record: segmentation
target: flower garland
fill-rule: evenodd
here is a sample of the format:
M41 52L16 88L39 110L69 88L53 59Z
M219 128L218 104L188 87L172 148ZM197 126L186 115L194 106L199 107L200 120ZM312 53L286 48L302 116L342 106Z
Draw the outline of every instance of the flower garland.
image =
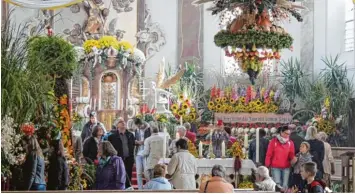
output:
M63 143L63 144L66 149L67 153L71 156L73 155L73 152L71 138L71 131L70 133L71 124L70 117L68 109L68 99L67 95L64 95L60 97L59 102L59 109L58 107L54 108L59 112L56 113L57 119L57 125L61 130L61 136Z
M184 122L193 122L197 120L198 115L194 106L191 99L187 98L182 94L181 95L180 93L179 98L175 104L174 102L171 106L171 109L174 115L177 119L181 119L179 118L182 117Z
M264 88L255 90L254 87L250 86L247 89L243 88L226 88L223 90L214 86L211 91L211 98L208 104L208 109L215 112L220 113L248 112L251 113L270 113L268 112L274 113L279 110L278 103L279 105L279 91L274 92L273 90Z

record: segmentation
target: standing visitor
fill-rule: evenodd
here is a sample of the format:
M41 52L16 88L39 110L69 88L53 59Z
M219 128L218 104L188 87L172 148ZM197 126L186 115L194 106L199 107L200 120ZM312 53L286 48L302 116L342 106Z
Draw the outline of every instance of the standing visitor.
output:
M170 156L173 156L177 151L176 143L178 140L182 138L186 140L187 141L188 139L186 137L186 129L185 127L180 125L176 127L177 134L179 135L179 139L175 139L171 141L169 149Z
M83 154L85 158L88 163L96 162L98 159L98 148L99 144L102 140L102 138L104 134L104 130L101 125L96 125L93 130L92 132L92 136L87 139L84 143L83 148Z
M274 192L276 189L276 184L272 179L269 174L269 169L264 166L261 166L257 168L255 175L256 175L255 190L258 191L267 191Z
M158 127L156 123L150 122L150 126L152 130L152 135L146 139L144 141L144 145L143 156L146 157L146 161L144 170L146 179L151 180L153 177L154 166L159 163L159 160L165 156L163 155L167 153L163 153L164 141L164 137L158 135L159 130Z
M94 111L90 113L90 121L85 124L84 126L81 134L81 138L83 142L88 138L91 136L92 132L93 129L95 125L101 125L102 129L103 127L104 133L104 134L106 133L106 129L105 129L104 125L97 120L97 113Z
M304 191L303 189L302 193L324 193L325 187L326 187L324 182L320 181L317 181L315 177L316 177L317 171L317 164L313 162L309 162L304 164L303 164L301 168L301 175L303 179L304 180L306 181L306 185L304 187Z
M283 126L278 129L278 135L271 140L269 144L266 156L265 162L265 166L272 169L271 170L272 177L276 184L281 185L284 189L288 189L288 184L290 173L291 162L295 156L294 146L293 142L289 138L291 132L288 128L288 126Z
M25 190L41 191L45 191L46 189L46 183L44 174L45 166L44 157L41 149L36 137L32 136L30 136L27 142L25 162L23 166L23 174Z
M135 120L135 124L138 128L135 132L136 158L136 166L137 180L138 188L140 191L143 187L143 178L145 162L145 157L143 156L144 146L144 140L151 136L151 130L149 125L147 122L143 122L141 119L137 118Z
M295 160L292 162L295 162L294 169L293 167L293 172L291 180L291 188L297 188L297 190L303 190L304 182L301 175L301 168L303 164L310 162L312 162L312 156L309 151L310 150L310 146L308 142L302 142L299 149L300 151L296 156Z
M74 132L74 130L72 130L72 134L73 150L74 157L76 161L76 162L80 163L81 161L83 149L82 140L80 136L76 136Z
M226 172L225 168L223 166L219 165L214 165L212 169L212 171L211 176L213 177L206 182L201 184L199 191L201 193L233 193L234 191L233 185L232 185L225 180Z
M47 188L49 190L66 190L69 184L69 169L67 165L66 160L64 156L64 148L61 140L54 140L52 143L53 151L49 159L48 179Z
M165 178L166 174L166 166L162 164L156 164L154 168L153 179L152 179L147 183L144 185L144 189L147 190L169 190L173 189L173 187L171 183Z
M197 168L196 159L188 150L188 144L186 140L184 139L179 139L176 143L176 145L178 152L174 154L170 161L168 165L168 177L171 177L171 181L172 183L176 189L196 189L196 187L195 176L197 172Z
M225 142L226 147L229 141L229 137L228 133L224 130L223 123L223 121L222 120L218 120L217 127L215 131L213 132L212 137L213 153L215 154L216 158L221 158L222 154L222 142Z
M183 124L185 125L184 126L186 130L186 136L185 134L186 138L188 138L194 145L196 141L196 134L193 132L191 132L191 124L187 122Z
M107 141L102 141L99 146L99 155L100 157L99 164L96 171L96 190L124 190L126 181L126 173L124 164L122 158L117 156L117 152L114 148L111 143Z
M318 135L319 140L323 141L325 150L325 153L323 161L323 166L324 172L323 179L327 185L327 187L330 187L331 181L331 175L334 175L335 173L334 159L332 153L331 147L329 143L327 142L326 141L328 137L326 133L324 132L319 132Z
M124 124L125 123L123 118L121 117L119 117L116 121L115 119L114 125L112 127L111 131L105 134L104 138L103 139L103 140L108 141L108 137L114 133L115 132L117 132L118 128L122 128Z
M302 138L298 133L298 129L301 127L298 127L294 124L290 124L289 127L291 131L290 139L294 142L295 149L295 153L299 153L299 149L301 145L302 142L304 142L304 138Z
M132 173L133 169L134 161L134 153L135 139L134 135L130 132L126 130L126 127L125 122L123 119L118 121L117 126L117 131L112 132L112 133L108 138L108 140L113 146L117 152L117 156L121 157L123 160L125 167L125 168L127 175L126 184L126 188L130 188L131 186Z
M307 128L305 140L310 144L310 152L313 157L312 156L313 163L314 161L317 165L318 169L317 171L316 178L317 179L319 180L323 178L324 170L323 166L323 162L325 154L324 155L325 150L324 143L321 141L317 139L317 128L313 126Z
M265 138L266 134L266 132L264 129L260 129L259 132L259 164L263 166L265 165L265 160L268 147L269 141L269 140ZM252 160L256 165L256 139L252 140L249 146L249 159L253 159Z

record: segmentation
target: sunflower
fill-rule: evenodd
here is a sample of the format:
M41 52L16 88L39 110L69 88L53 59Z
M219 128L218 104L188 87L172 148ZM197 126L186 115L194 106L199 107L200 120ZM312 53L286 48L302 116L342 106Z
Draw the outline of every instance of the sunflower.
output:
M173 110L172 114L173 113L175 116L176 114L177 116L178 112L177 110Z
M227 97L223 97L222 100L223 103L227 102Z
M232 98L230 100L230 104L235 104L236 102L236 100Z
M256 106L260 107L262 104L262 102L260 100L256 100L255 103Z
M216 110L220 110L222 106L221 104L218 104L215 106Z
M244 103L246 99L244 98L246 97L241 97L240 100L240 102Z
M189 104L185 102L185 104L184 102L181 107L184 111L185 110L189 108Z
M184 100L184 95L182 94L179 95L179 100Z
M172 110L174 111L178 110L178 105L177 104L173 104L171 107Z
M180 110L178 113L178 114L180 117L184 115L184 111Z
M192 107L191 110L192 113L195 113L196 111L196 109Z
M220 103L221 102L221 98L216 98L215 101L216 103Z
M195 120L196 118L196 114L192 113L194 114L190 114L189 116L191 120Z

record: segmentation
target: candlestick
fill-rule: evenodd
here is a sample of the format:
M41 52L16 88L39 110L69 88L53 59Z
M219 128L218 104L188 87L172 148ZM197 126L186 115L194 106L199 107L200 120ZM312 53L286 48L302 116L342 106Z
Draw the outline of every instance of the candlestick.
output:
M180 120L180 124L182 127L183 123L183 119L181 115Z
M245 133L244 138L244 146L246 150L248 147L248 135L249 134Z
M259 132L260 128L257 128L256 131L256 163L260 162L259 161L259 143L260 145Z
M167 145L167 141L166 132L167 130L165 126L164 125L163 131L164 135L163 133L164 137L163 146L163 165L165 162L166 155Z
M221 146L222 152L222 158L225 158L225 141L223 141Z
M203 145L201 140L199 143L199 157L202 158L203 158Z

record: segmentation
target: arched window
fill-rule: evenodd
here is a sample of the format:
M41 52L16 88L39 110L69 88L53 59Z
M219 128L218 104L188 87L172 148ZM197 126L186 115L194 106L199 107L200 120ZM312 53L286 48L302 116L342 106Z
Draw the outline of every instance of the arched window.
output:
M121 105L121 103L119 99L121 99L121 95L120 80L118 76L115 72L111 72L110 71L103 73L101 78L100 85L100 90L99 88L100 96L99 109L102 110L113 110L120 109Z

